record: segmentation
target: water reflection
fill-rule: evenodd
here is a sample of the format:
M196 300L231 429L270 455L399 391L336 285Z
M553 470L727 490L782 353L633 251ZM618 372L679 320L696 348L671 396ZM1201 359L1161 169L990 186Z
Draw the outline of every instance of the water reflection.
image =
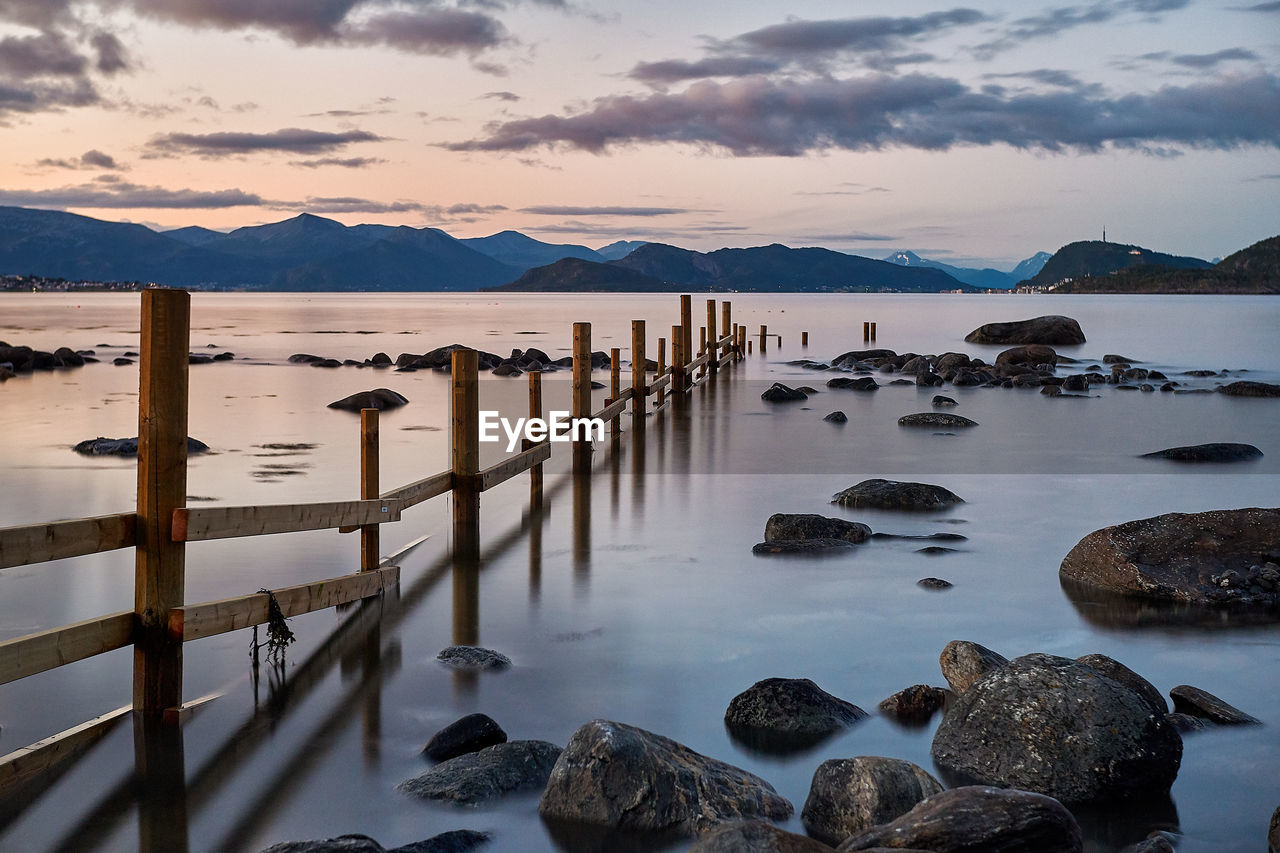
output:
M591 504L592 478L589 472L582 474L573 474L572 479L572 501L573 507L572 530L572 554L575 591L582 595L588 592L591 568Z
M1082 618L1098 627L1123 630L1168 627L1211 629L1226 629L1272 625L1280 621L1280 609L1269 607L1228 606L1212 607L1194 605L1190 603L1120 595L1082 584L1068 578L1060 578L1060 584L1068 599Z
M188 849L188 817L183 735L179 725L165 725L162 721L134 715L135 781L139 805L138 813L139 853L185 853Z

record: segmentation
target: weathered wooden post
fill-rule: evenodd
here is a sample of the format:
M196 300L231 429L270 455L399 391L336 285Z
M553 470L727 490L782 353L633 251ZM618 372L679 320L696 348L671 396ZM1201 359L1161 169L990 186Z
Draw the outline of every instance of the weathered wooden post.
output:
M451 458L453 478L453 521L455 553L470 554L478 552L479 540L480 479L479 474L479 422L478 353L471 349L454 350L451 356L452 381L451 414L452 439L451 444Z
M874 321L870 323L870 339L875 342L876 339L876 328L877 324Z
M615 347L610 349L610 380L609 403L616 402L621 396L621 379L620 348ZM617 441L620 437L620 415L616 415L610 419L609 429L612 441Z
M721 316L720 331L722 335L729 336L733 328L731 302L727 300L721 302ZM724 347L722 355L726 358L730 357L732 352L733 344L732 342Z
M681 326L677 325L672 327L671 336L671 361L672 379L670 385L673 395L677 395L684 390L686 377L683 365L681 350L683 345L683 330Z
M591 417L591 324L587 322L575 322L573 326L571 417L575 419ZM589 440L582 438L576 438L572 443L572 470L574 474L590 475L592 446ZM576 429L574 435L582 435Z
M801 338L801 343L802 347L807 347L809 335L808 331L802 331Z
M181 638L168 635L169 610L185 604L185 543L172 540L173 511L186 505L187 461L190 295L182 290L155 289L142 292L135 579L135 622L133 706L138 719L161 720L166 709L182 705L183 656Z
M361 409L360 482L360 500L376 500L380 497L379 474L379 410L375 408ZM378 569L380 560L380 528L378 524L362 525L360 537L361 548L360 571L365 572Z
M529 409L528 416L530 420L543 418L542 383L542 371L531 371L529 375ZM530 496L531 508L537 509L541 507L544 477L543 462L530 467ZM525 438L522 447L526 450L531 448L533 443Z
M633 429L643 429L647 405L648 387L646 378L647 362L645 320L632 320L632 377L631 381L632 393L632 401Z
M701 326L699 336L699 347L698 358L702 358L703 356L708 354L708 330L706 326ZM705 378L708 372L709 356L708 361L703 363L698 370L698 375L699 379Z
M871 323L864 321L863 328L864 342L871 341Z
M716 374L719 364L719 350L718 345L716 299L707 299L707 337L709 349L708 368L710 373Z
M656 358L658 367L657 372L657 379L665 375L667 370L666 359L666 346L667 342L665 338L659 337L657 341L657 351ZM665 385L658 389L655 406L661 406L666 398Z
M686 380L683 387L687 388L688 363L693 359L693 328L691 295L680 296L681 316L681 339L680 339L682 359L679 363L686 373Z

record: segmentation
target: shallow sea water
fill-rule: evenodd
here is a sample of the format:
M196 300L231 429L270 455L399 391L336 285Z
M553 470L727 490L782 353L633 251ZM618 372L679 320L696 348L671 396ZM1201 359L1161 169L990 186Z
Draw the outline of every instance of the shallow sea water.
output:
M403 558L400 591L368 606L295 618L284 689L249 678L247 631L187 644L186 698L221 692L182 728L186 814L181 826L193 850L259 850L277 841L363 831L389 847L460 827L493 831L493 850L661 849L661 845L563 836L542 825L531 794L470 810L407 799L393 787L426 768L418 752L431 733L465 713L485 711L513 737L564 742L582 722L602 717L645 727L764 776L800 810L814 769L826 758L889 754L935 770L928 753L934 725L906 730L877 715L802 755L762 755L730 738L721 720L730 698L762 677L805 677L866 709L910 683L944 684L936 656L949 639L972 639L1003 653L1111 654L1165 690L1186 682L1206 689L1264 720L1264 725L1190 735L1170 800L1082 815L1091 850L1113 851L1159 827L1181 833L1180 851L1259 850L1280 791L1280 625L1182 625L1157 612L1074 603L1057 582L1057 565L1079 538L1099 527L1165 512L1280 505L1280 400L1095 390L1095 399L1054 400L1028 390L892 387L868 394L825 389L826 374L786 364L862 348L862 321L878 321L878 347L928 353L956 350L991 359L1000 348L965 344L962 336L981 323L1062 312L1079 320L1090 342L1059 350L1088 364L1119 352L1199 388L1242 377L1280 382L1280 302L1266 297L732 296L735 320L784 337L692 394L685 414L669 407L649 417L643 443L630 430L597 446L594 478L574 484L563 453L549 464L544 512L530 515L524 476L484 494L480 571L451 569L447 498L424 503L382 531L384 553L429 533L431 538ZM191 367L191 432L215 451L190 462L190 505L346 500L357 495L358 418L323 406L354 391L386 386L412 402L381 417L384 490L445 469L448 456L447 375L288 365L292 352L360 359L460 342L498 353L529 345L568 355L572 320L593 321L593 349L629 348L631 318L647 319L650 349L680 318L673 296L193 295L192 351L236 352L236 361ZM0 341L44 347L94 348L105 363L0 384L0 526L130 510L135 486L133 462L79 457L68 448L85 437L136 435L137 368L110 366L110 357L137 348L137 295L0 295ZM2 820L0 850L137 850L149 815L129 789L133 737L121 726L32 805ZM199 543L187 547L187 601L205 601L354 571L358 541L329 531ZM0 640L132 607L132 553L120 552L0 571ZM124 649L0 687L0 754L129 702L131 654ZM840 558L795 561L753 557L767 517L775 511L823 513L867 522L876 532L963 532L958 552L927 557L912 540L875 540ZM850 512L828 503L835 491L874 476L940 483L967 500L945 514ZM1267 454L1253 463L1205 468L1137 458L1144 451L1208 441L1252 442ZM462 676L440 667L433 655L456 640L504 651L517 665L506 673ZM925 410L939 391L981 425L953 436L897 427L898 416ZM527 382L483 376L481 407L524 415ZM772 408L758 397L772 380L822 389L807 403ZM547 408L568 408L568 371L545 376ZM917 588L915 580L932 574L957 584L942 594ZM1174 374L1200 367L1234 373L1195 380ZM842 428L820 420L838 408L850 418ZM485 444L484 465L503 455Z

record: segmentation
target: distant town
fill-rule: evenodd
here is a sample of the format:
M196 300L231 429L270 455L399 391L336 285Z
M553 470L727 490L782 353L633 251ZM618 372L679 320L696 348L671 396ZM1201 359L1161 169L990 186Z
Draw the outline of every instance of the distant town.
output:
M125 281L126 282L72 281L60 278L26 275L1 275L0 280L0 292L78 292L101 291L136 291L161 286L153 282Z

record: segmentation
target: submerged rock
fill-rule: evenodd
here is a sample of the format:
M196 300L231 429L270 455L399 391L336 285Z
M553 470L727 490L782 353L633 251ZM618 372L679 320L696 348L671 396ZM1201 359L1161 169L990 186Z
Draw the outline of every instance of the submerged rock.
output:
M834 411L824 417L823 420L827 422L838 424L843 424L847 423L848 419L846 415L843 411Z
M962 853L1032 851L1036 853L1080 853L1083 849L1081 831L1073 816L1062 804L1053 798L1025 791L978 786L967 786L944 791L929 797L895 820L852 836L839 845L838 851L860 851L881 848L929 850L935 853Z
M138 437L116 439L101 437L78 442L73 448L74 451L83 455L98 456L104 455L127 456L136 456L138 452ZM209 445L188 436L187 443L187 455L197 454L209 451Z
M758 543L753 546L752 553L758 555L805 555L818 556L852 551L855 544L843 539L823 538L800 540L786 540Z
M948 643L941 652L939 661L942 673L953 691L958 694L963 694L971 685L991 672L1007 664L1009 659L982 645L968 641L955 640Z
M454 830L437 835L427 839L399 847L387 849L368 836L357 834L345 835L323 840L282 842L264 849L261 853L468 853L486 844L492 838L488 833L466 830Z
M1208 692L1188 685L1180 685L1170 690L1175 712L1181 713L1207 720L1218 725L1237 725L1260 724L1260 720L1246 713Z
M561 752L560 747L544 741L512 741L502 743L444 761L417 777L401 783L397 788L400 792L427 799L442 799L464 804L473 804L487 801L511 792L541 788L545 785Z
M463 717L440 730L431 737L423 749L423 754L432 760L443 761L465 754L475 752L487 747L507 742L508 736L493 719L483 713L474 713Z
M836 518L831 518L813 514L791 514L777 513L770 516L765 526L764 539L768 542L820 539L840 539L856 544L864 542L872 535L871 528L864 524Z
M854 508L923 511L943 509L958 503L964 503L963 499L943 487L921 483L892 481L881 479L868 479L834 495L832 501L843 506Z
M1004 345L1037 344L1050 346L1082 344L1086 339L1077 321L1068 317L1057 315L1048 315L1025 320L986 324L968 334L964 340L970 343Z
M934 577L928 577L917 580L917 585L923 588L931 590L943 590L952 588L954 585L953 583L943 579Z
M385 388L378 388L368 391L358 392L342 399L328 404L328 408L338 409L357 413L363 409L376 409L381 410L394 408L407 404L408 399L396 392Z
M803 392L780 383L774 383L772 386L761 394L761 399L767 402L790 402L807 400L807 395Z
M860 391L875 391L880 387L873 377L859 377L855 378L847 377L838 377L829 380L827 383L827 388Z
M952 691L919 683L904 689L892 695L879 703L878 707L886 715L900 722L917 725L926 723L956 697Z
M949 428L964 428L978 425L977 422L960 415L936 412L926 412L902 416L898 420L899 426Z
M995 364L1024 364L1033 366L1043 364L1052 365L1056 364L1058 356L1056 352L1052 347L1038 344L1032 344L1010 348L996 355Z
M946 714L935 735L930 753L941 768L965 779L1046 794L1068 804L1103 803L1135 797L1167 795L1179 769L1183 745L1176 729L1160 714L1156 714L1136 692L1085 664L1051 655L1031 654L1013 660L971 685Z
M685 835L703 833L724 822L748 819L781 820L791 817L793 806L762 779L742 769L702 755L677 742L633 726L598 719L578 728L556 762L539 804L539 813L547 819L646 832L675 831Z
M1246 397L1280 397L1280 385L1254 381L1236 381L1218 389L1219 393L1229 396Z
M749 820L726 824L701 836L686 853L829 853L833 849L827 845L808 837L788 832L772 824L756 820Z
M506 656L493 650L480 647L459 645L447 647L437 654L436 659L452 669L473 670L500 670L508 668L512 665L512 661Z
M1197 513L1173 513L1129 522L1095 531L1082 539L1061 562L1060 578L1077 584L1126 595L1203 605L1232 604L1274 605L1280 595L1267 563L1268 555L1280 554L1280 508L1248 508Z
M942 395L935 395L932 399L931 404L936 407L953 407L959 404L952 398Z
M1205 462L1220 463L1242 461L1260 458L1264 455L1261 450L1251 444L1235 443L1208 443L1199 445L1174 447L1142 454L1142 458L1160 458L1183 462Z
M770 752L786 752L811 746L868 716L860 707L825 692L809 679L769 678L758 682L732 699L724 715L725 724L732 736L754 748Z
M802 822L810 836L833 846L859 832L891 821L908 812L925 798L941 792L942 785L923 769L908 761L874 756L861 756L848 759L834 759L823 762L814 773L809 793L802 810Z

